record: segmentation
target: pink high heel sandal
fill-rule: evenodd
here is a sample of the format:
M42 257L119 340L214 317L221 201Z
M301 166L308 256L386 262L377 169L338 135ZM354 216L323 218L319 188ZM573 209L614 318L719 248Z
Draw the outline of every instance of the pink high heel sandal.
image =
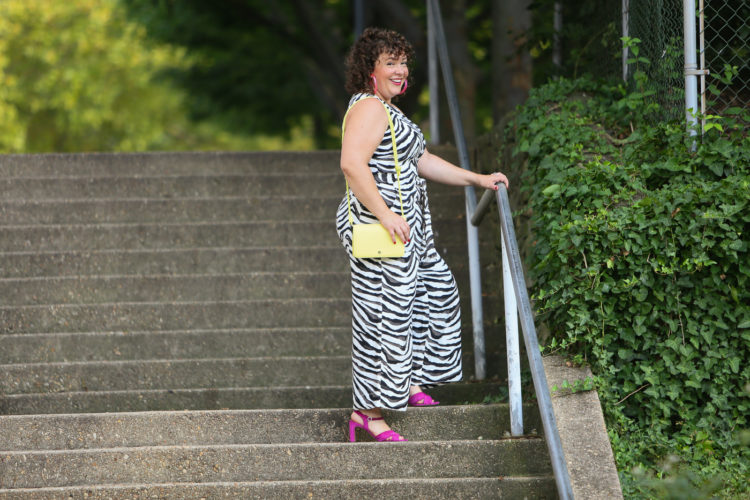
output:
M423 392L418 392L411 396L408 401L408 405L413 407L426 406L435 406L441 404L437 401L433 400L430 396Z
M368 432L376 441L381 442L387 441L394 442L406 442L408 440L392 430L385 431L377 435L374 434L369 428L368 422L378 420L384 420L384 417L371 417L366 415L359 411L355 410L353 411L364 421L360 424L353 420L350 420L349 429L350 437L349 435L350 442L356 442L356 429L361 428Z

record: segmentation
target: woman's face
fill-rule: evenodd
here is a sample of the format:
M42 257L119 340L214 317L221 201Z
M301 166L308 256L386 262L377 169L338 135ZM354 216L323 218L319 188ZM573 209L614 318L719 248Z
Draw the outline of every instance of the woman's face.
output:
M403 87L406 83L409 71L408 72L407 60L405 56L395 56L391 54L382 53L376 62L373 74L377 82L377 86L376 93L383 99L390 102L391 98L401 93Z

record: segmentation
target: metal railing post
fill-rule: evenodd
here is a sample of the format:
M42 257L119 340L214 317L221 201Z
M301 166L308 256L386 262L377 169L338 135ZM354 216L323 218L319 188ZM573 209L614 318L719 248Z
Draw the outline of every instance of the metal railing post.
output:
M477 379L485 378L484 344L478 242L478 226L492 199L492 193L495 192L500 217L504 272L509 275L512 286L505 286L506 291L512 288L515 304L506 296L506 311L516 311L519 315L545 436L559 497L563 500L573 499L572 488L552 407L530 303L523 273L505 184L498 184L498 191L486 190L478 205L472 186L466 187L467 234L469 241L469 260ZM445 82L446 90L461 167L470 171L469 161L449 58L438 0L427 0L429 13L435 33L438 52ZM520 382L520 354L519 362L509 375L509 383L513 383L513 399L519 402L516 423L523 424L520 403ZM516 329L515 339L517 344L517 318L512 314L505 318L509 329ZM519 347L509 346L508 352L519 352ZM514 378L518 383L510 382ZM518 432L522 434L522 426Z
M564 500L573 498L572 489L553 410L549 391L540 352L540 347L537 336L522 267L510 211L510 206L505 185L499 183L496 193L504 246L508 249L509 256L510 270L523 332L525 344L544 432L557 487L559 497Z
M511 432L512 436L523 436L523 417L521 383L521 370L517 304L514 291L508 255L501 228L501 240L502 266L505 320L507 361Z
M481 287L481 275L479 255L478 229L469 222L476 207L476 199L474 186L466 186L465 191L470 281L475 367L475 376L478 381L486 378L485 345L484 338L482 298ZM445 84L445 88L461 167L471 171L468 152L465 140L452 71L448 54L447 44L444 33L440 8L437 0L428 0L436 34L436 39L439 58Z
M431 4L428 0L427 5L427 24L428 72L429 96L430 100L429 107L430 139L431 144L440 144L439 117L439 94L438 65L436 49L435 30Z
M497 185L499 190L486 190L477 205L477 209L471 216L470 220L473 225L479 225L493 198L497 201L501 230L501 245L503 252L503 266L510 276L511 284L506 283L504 275L504 293L512 289L520 319L530 368L547 445L559 496L563 500L573 499L572 488L552 407L551 400L543 365L531 307L525 282L506 187L502 183ZM506 326L516 320L506 318ZM506 315L511 304L506 301ZM508 351L510 368L511 347ZM509 371L509 387L511 376ZM520 406L520 395L518 400Z
M480 255L479 250L478 228L467 222L467 231L470 281L470 290L472 309L472 317L475 370L475 380L482 380L486 378L486 361L481 283ZM475 203L470 202L475 200L473 187L466 195L466 208L467 220L474 211Z

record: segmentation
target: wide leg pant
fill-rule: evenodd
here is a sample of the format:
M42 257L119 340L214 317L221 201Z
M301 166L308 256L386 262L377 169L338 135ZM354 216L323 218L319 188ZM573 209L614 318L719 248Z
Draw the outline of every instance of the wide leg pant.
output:
M403 258L385 259L362 259L350 258L352 280L353 338L352 344L353 408L358 409L382 408L406 410L410 385L432 385L458 381L462 378L460 315L459 297L454 277L435 249L431 247L424 256L412 251Z

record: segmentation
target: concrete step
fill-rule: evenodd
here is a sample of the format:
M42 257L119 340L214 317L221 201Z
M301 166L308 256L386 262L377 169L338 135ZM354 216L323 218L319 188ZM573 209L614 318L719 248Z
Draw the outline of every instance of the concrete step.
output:
M4 200L59 199L144 198L191 198L271 196L344 196L345 186L343 175L339 172L333 171L329 173L304 173L304 182L294 182L299 177L276 173L265 173L234 175L191 175L171 176L162 174L138 177L123 175L108 177L75 176L71 177L34 177L0 178L0 195Z
M341 200L345 193L345 182L340 171L304 173L304 182L299 182L300 174L270 173L174 175L159 174L146 176L135 176L124 174L113 176L79 176L21 177L0 177L0 196L5 201L42 200L72 201L76 200L172 198L261 197L274 196L297 198L312 197L323 197ZM428 187L428 197L457 196L462 194L459 188L435 184Z
M236 247L121 250L36 251L0 252L0 278L23 278L64 276L181 274L223 274L246 273L261 271L274 272L312 272L349 272L349 261L341 244L335 246L287 247ZM440 251L454 263L451 267L456 272L466 267L466 245L462 243L450 246L442 245ZM495 250L487 244L479 248L484 256Z
M279 195L273 196L248 196L197 198L142 198L13 200L0 201L0 225L60 224L151 222L232 221L288 220L296 214L303 214L306 220L333 220L344 190L334 196L322 197L313 192L302 196ZM457 190L452 194L437 196L431 200L433 220L456 217L455 208L463 203L463 193Z
M396 446L385 446L381 443L327 443L176 446L80 450L3 452L3 487L10 488L80 486L94 484L139 484L205 481L210 482L294 480L323 480L452 477L546 476L550 474L550 467L543 439L529 439L404 442Z
M159 331L123 332L102 332L0 335L0 364L41 363L53 363L87 361L211 358L282 356L345 355L351 352L351 327L330 327L325 328L287 328Z
M271 299L246 301L155 303L119 303L72 305L0 306L0 333L62 333L108 331L141 331L148 330L161 331L191 329L271 328L322 327L351 327L351 299Z
M351 300L347 298L298 298L294 299L271 299L224 301L182 302L119 302L92 304L61 304L0 306L0 335L110 332L157 331L190 330L347 327L351 326ZM486 330L494 330L502 312L502 305L498 297L486 296L483 300ZM462 326L465 343L470 340L472 319L469 298L462 297Z
M186 411L43 415L0 416L0 452L13 451L70 450L179 445L184 446L299 443L339 443L348 439L348 423L352 409L334 409ZM508 404L441 406L429 408L411 408L406 412L386 411L388 422L411 441L452 440L496 440L505 438L510 429L510 413ZM542 429L535 405L527 404L524 408L525 429Z
M227 221L288 220L291 211L305 214L306 220L332 220L343 195L332 197L316 197L313 192L310 196L247 196L200 198L143 198L40 200L20 200L0 202L0 210L3 225L60 224L103 223L158 222Z
M298 379L303 373L306 384L312 386L326 386L345 385L351 383L351 354L303 356L255 356L247 357L211 358L202 353L200 357L193 359L144 359L107 361L70 361L55 363L26 363L1 365L0 380L0 393L10 395L19 394L98 391L181 389L201 389L241 387L247 388L268 386L273 387L293 386L298 383ZM468 371L473 364L473 356L465 352L462 360Z
M67 363L119 361L247 358L277 356L286 357L337 356L350 354L351 344L351 330L346 327L331 328L289 328L159 331L125 332L99 332L32 334L0 334L0 365L35 365L49 363ZM495 326L487 325L485 329L485 344L489 375L505 374L503 332ZM471 331L467 324L464 328L464 372L466 377L473 375L474 364Z
M202 273L227 274L263 271L272 272L310 271L331 272L349 272L349 263L343 247L339 246L283 247L256 247L178 248L124 250L30 251L0 253L0 278L109 275L187 274Z
M146 302L155 303L281 299L310 298L349 298L351 294L350 273L346 272L260 272L237 274L159 275L139 276L84 276L25 278L0 278L0 297L5 297L5 306L24 305L122 303ZM469 287L466 280L458 278L459 294L469 297ZM502 300L495 295L485 295L484 302Z
M336 234L334 220L328 221L302 221L296 220L280 221L236 222L199 222L175 224L162 223L89 224L13 226L0 226L0 239L3 243L3 252L38 251L73 251L160 249L188 249L212 247L253 247L257 248L302 246L341 248L341 244ZM440 245L456 245L465 241L465 224L461 221L447 221L434 227Z
M174 389L74 392L62 393L0 395L0 414L8 415L74 413L130 412L175 410L197 410L305 408L344 408L351 405L352 391L350 384L335 386L305 386L246 388ZM488 396L500 394L500 384L496 382L460 383L431 388L429 393L445 405L482 401Z
M344 191L338 151L312 153L187 153L0 156L0 395L0 451L0 498L358 498L376 495L393 498L556 498L544 441L538 438L506 439L509 415L507 405L464 405L502 392L499 379L482 383L465 382L429 389L443 406L388 413L389 422L411 440L392 447L370 442L346 443L351 390L349 264L336 236L333 216ZM465 327L472 321L467 297L465 230L462 189L429 185L437 245L460 281ZM532 433L542 428L534 405L525 405L525 428ZM492 292L485 299L485 314L494 319L502 305ZM465 374L472 372L470 328L465 328ZM494 353L496 324L487 324L488 349Z
M129 175L133 176L217 174L222 175L241 175L251 173L290 173L299 174L321 172L340 172L339 165L340 151L336 150L323 151L285 152L185 152L127 153L38 154L4 155L0 158L0 177L106 176Z
M307 384L313 386L344 385L351 381L351 356L339 356L238 358L216 359L105 361L2 365L0 376L0 392L7 394L62 392L212 388L235 387L294 386L302 373Z
M348 272L302 272L282 273L256 272L244 274L225 274L126 276L112 276L0 279L0 297L4 297L4 305L63 304L67 303L84 304L123 302L235 301L240 300L308 298L347 298L351 296L351 286Z
M295 152L291 151L253 152L154 152L142 153L14 154L0 156L0 177L102 176L114 176L126 173L132 176L216 174L278 173L297 174L328 172L340 173L340 151L336 150ZM455 148L448 146L431 146L429 150L454 163L458 161Z
M444 500L492 499L501 498L533 500L550 500L558 498L553 477L547 476L503 477L497 478L450 478L367 480L287 481L212 483L174 483L166 484L94 486L0 490L0 499L34 500L73 499L107 500L126 498L132 500L150 500L156 498L167 500L182 500L186 498L214 499L218 498L267 499L332 498L344 500L358 500L364 498L387 498L391 500L412 500L416 498Z

